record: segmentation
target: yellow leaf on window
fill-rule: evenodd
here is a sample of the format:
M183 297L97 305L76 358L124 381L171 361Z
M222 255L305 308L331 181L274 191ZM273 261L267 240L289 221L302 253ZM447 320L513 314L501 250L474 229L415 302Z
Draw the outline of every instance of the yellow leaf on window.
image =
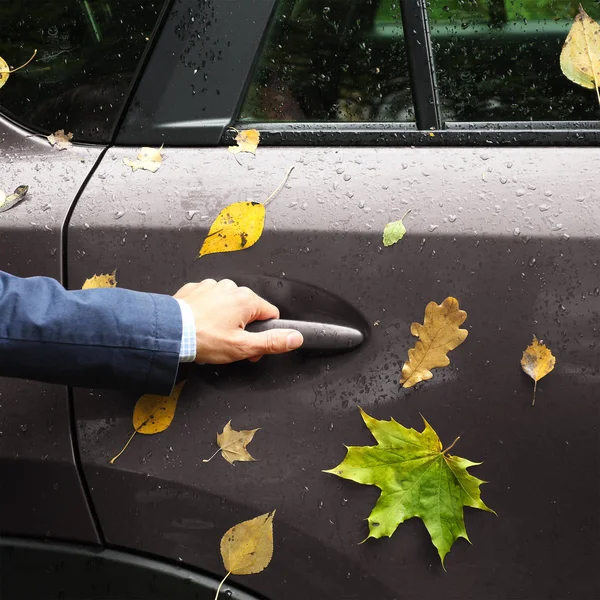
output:
M37 49L35 49L30 59L25 63L21 66L11 70L5 60L0 56L0 88L2 88L6 83L8 81L9 75L25 67L33 60L37 53Z
M588 15L581 5L579 5L579 12L575 18L562 49L560 57L560 64L563 74L574 83L589 89L595 89L600 105L600 94L598 90L600 83L600 25Z
M247 152L255 154L260 140L260 135L259 130L253 129L238 131L234 129L237 133L236 138L237 145L228 147L229 152L236 154L242 152Z
M62 129L50 135L46 136L50 144L58 150L63 150L69 148L72 144L73 133L67 133Z
M556 360L549 348L548 348L534 336L531 344L526 349L523 354L521 361L521 365L524 372L534 380L534 387L532 405L535 405L535 398L537 382L551 372L554 368Z
M147 147L142 147L137 157L137 160L132 160L128 158L123 158L123 163L128 166L134 171L141 169L147 170L154 173L158 170L162 163L163 159L161 152L162 146L158 149Z
M102 274L98 275L94 274L94 276L90 278L85 281L82 287L83 290L87 289L100 288L112 288L116 287L117 283L116 278L116 269L110 274Z
M159 433L167 429L173 421L178 400L186 380L175 386L170 396L164 396L149 394L144 395L139 398L135 406L133 416L133 423L134 431L122 450L110 461L111 465L124 452L132 440L136 433L149 434L154 434Z
M400 382L405 388L413 386L421 381L425 381L434 377L430 369L447 366L450 362L447 353L463 343L468 334L468 330L458 328L467 319L467 313L459 308L459 303L454 297L448 297L440 305L430 301L425 310L424 324L412 323L410 333L420 339L413 348L408 351L409 360L403 365Z
M214 600L218 598L222 585L229 575L246 575L259 573L265 569L271 561L273 553L273 524L275 510L270 513L264 514L252 519L238 524L228 530L221 539L220 549L224 565L227 573L219 585Z

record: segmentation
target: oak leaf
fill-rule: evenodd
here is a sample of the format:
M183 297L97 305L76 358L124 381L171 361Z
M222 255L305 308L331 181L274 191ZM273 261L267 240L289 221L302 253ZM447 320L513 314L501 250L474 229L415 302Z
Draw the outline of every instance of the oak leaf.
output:
M27 185L21 185L16 188L12 194L7 195L0 189L0 213L8 210L20 203L24 200L29 188Z
M291 167L280 185L267 199L264 203L249 201L233 203L222 209L213 222L200 250L198 258L210 254L237 251L249 248L255 244L261 237L264 227L266 211L266 207L283 187L294 167Z
M458 328L467 319L467 313L459 308L459 303L454 297L448 297L440 305L430 301L425 310L424 324L411 323L411 334L419 338L414 348L408 351L408 361L403 365L400 382L405 388L413 386L419 382L428 380L433 377L432 368L447 366L450 362L447 353L462 344L468 335L468 330Z
M116 278L116 269L110 274L102 274L98 275L94 274L91 278L86 279L82 287L82 290L88 289L101 288L112 288L116 287L117 283Z
M49 143L58 150L63 150L69 148L72 144L73 133L67 133L62 129L61 129L46 137Z
M159 169L162 163L163 159L161 152L162 146L157 149L149 147L142 147L137 157L137 160L132 160L128 158L123 158L123 163L128 166L131 167L134 172L139 169L147 170L154 173Z
M403 238L406 232L406 228L403 221L410 211L409 209L404 215L401 219L387 224L384 229L383 236L383 245L386 247L393 245Z
M600 93L598 89L600 82L600 25L588 15L581 5L579 5L579 12L576 16L563 46L560 57L560 64L563 74L571 81L583 87L596 90L597 97L600 105Z
M119 458L131 442L136 433L149 434L149 435L159 433L167 429L172 422L174 417L177 403L185 382L185 380L175 386L173 390L169 396L164 396L149 394L144 395L139 398L135 406L133 416L133 423L134 431L123 448L110 462L112 464Z
M4 59L0 56L0 88L2 88L6 83L8 81L9 75L27 66L35 57L37 53L37 49L35 49L32 55L28 61L19 67L14 69L10 69L10 68Z
M246 448L253 438L255 434L259 429L237 431L231 428L231 419L225 426L222 433L217 434L217 443L220 449L208 459L204 459L203 462L209 462L216 454L220 452L225 460L232 464L236 461L255 461Z
M260 140L260 133L257 129L252 129L239 131L233 128L237 133L235 140L237 145L228 147L229 152L236 154L242 152L247 152L255 154Z
M399 525L410 518L417 517L423 521L443 565L445 557L458 537L469 541L464 522L463 506L471 507L494 513L480 498L480 485L485 482L471 475L466 469L480 464L447 453L458 440L444 450L437 434L423 417L425 428L422 432L404 427L393 419L385 421L375 419L360 409L363 420L377 442L375 446L347 446L347 455L338 466L325 472L363 484L376 486L382 491L376 504L367 520L369 524L369 538L391 537Z
M537 385L537 382L551 372L554 368L556 360L549 348L548 348L533 335L533 340L523 353L521 360L521 365L524 372L534 380L534 387L532 405L534 405Z
M219 585L215 596L216 600L223 584L229 575L242 575L255 574L264 570L270 562L273 554L273 521L275 510L271 512L261 515L255 518L238 524L228 530L221 539L220 548L222 558L227 573Z

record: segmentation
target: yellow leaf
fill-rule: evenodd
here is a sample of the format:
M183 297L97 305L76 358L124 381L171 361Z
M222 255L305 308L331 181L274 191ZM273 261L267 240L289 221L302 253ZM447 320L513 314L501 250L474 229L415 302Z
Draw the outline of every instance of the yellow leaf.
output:
M138 400L135 406L133 416L133 423L134 431L122 450L110 461L111 465L124 452L132 440L136 433L149 434L155 434L166 430L170 425L174 417L177 403L185 382L185 380L175 386L170 396L164 396L148 394L141 396Z
M556 360L549 348L548 348L534 336L531 344L526 349L523 354L521 361L521 365L524 372L534 380L534 388L532 405L535 405L535 398L537 382L551 372L554 368Z
M257 202L246 201L234 203L224 208L219 214L213 223L199 253L199 257L213 253L237 251L249 248L257 242L263 231L265 219L265 206Z
M426 306L423 326L417 322L411 324L411 334L419 338L414 348L408 351L409 360L403 365L400 382L405 388L414 386L417 382L429 380L434 376L429 369L447 366L450 362L447 353L460 345L467 337L468 331L458 327L467 319L467 313L459 308L459 302L454 297L448 297L439 305L432 301Z
M127 158L123 158L123 163L128 166L134 171L138 169L142 169L150 171L154 173L158 170L162 163L163 158L161 153L162 147L158 149L148 147L142 147L135 161Z
M227 531L221 539L220 548L224 565L227 571L216 592L215 600L217 599L222 585L229 575L245 575L259 573L267 567L271 560L273 552L273 521L275 510L236 525Z
M116 287L117 283L116 278L116 268L112 274L104 274L98 275L94 274L94 276L86 280L83 285L81 289L106 288L112 288Z
M58 150L62 150L66 149L72 145L71 141L73 137L73 133L67 133L62 129L50 135L46 136L50 144Z
M600 94L597 89L600 84L600 25L587 14L581 5L579 5L579 12L574 21L562 49L560 57L560 64L563 74L574 83L589 89L596 89L598 100L600 105Z
M246 448L253 438L258 429L237 431L232 428L230 420L225 426L223 432L217 435L217 443L220 449L208 459L203 460L203 462L208 462L220 451L223 457L231 464L237 461L256 461L249 453Z
M258 130L254 129L238 131L234 129L237 133L236 139L237 145L228 147L229 152L236 154L240 152L247 152L255 154L260 140L260 134Z
M224 252L239 251L250 247L256 243L262 234L265 220L265 208L284 186L288 179L294 167L291 167L280 185L270 195L263 204L256 202L249 201L233 203L225 207L214 220L201 248L197 258L210 254Z
M2 88L6 83L9 77L9 75L25 67L33 60L37 53L37 49L35 49L30 59L24 64L16 68L11 70L5 60L0 56L0 88Z

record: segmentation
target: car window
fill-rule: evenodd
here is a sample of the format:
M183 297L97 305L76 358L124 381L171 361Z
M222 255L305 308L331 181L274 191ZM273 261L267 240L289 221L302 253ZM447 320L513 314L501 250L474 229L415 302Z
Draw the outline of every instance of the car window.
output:
M534 121L595 120L599 115L596 94L572 83L561 72L559 62L561 49L578 9L578 3L568 0L431 0L428 4L430 27L442 115L445 121ZM600 15L600 6L590 2L585 7L591 17L597 19Z
M414 121L414 114L400 11L397 3L388 3L383 10L379 0L281 0L268 34L258 67L255 72L240 117L242 121ZM389 26L387 37L379 34L378 28L383 19Z
M0 91L0 112L26 127L47 132L64 129L74 133L75 139L94 142L107 141L126 96L128 88L163 4L164 0L13 0L0 3L0 55L13 68L25 63L37 48L37 56L27 67L10 75L8 82Z

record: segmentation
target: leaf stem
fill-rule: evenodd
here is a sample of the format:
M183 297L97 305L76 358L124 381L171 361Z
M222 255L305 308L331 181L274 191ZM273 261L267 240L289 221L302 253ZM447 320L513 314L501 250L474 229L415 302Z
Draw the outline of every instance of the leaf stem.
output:
M32 55L28 61L19 67L16 68L12 70L9 69L8 73L11 74L25 67L31 63L31 62L35 57L37 53L37 49L34 49L34 51Z
M537 384L537 380L534 380L534 389L533 393L532 406L536 405L535 404L535 400Z
M400 220L403 221L406 217L407 215L411 213L412 209L408 209L401 218Z
M208 459L203 459L203 461L201 462L205 463L210 462L217 454L221 452L228 447L234 444L236 442L230 442L230 443L223 446L224 447L219 447L219 449Z
M460 437L461 436L458 436L451 445L442 451L442 455L446 453L453 448L455 444L459 441Z
M221 581L218 587L216 592L215 599L213 600L218 600L218 597L222 586L225 581L231 573L232 572L228 572L225 576Z
M287 182L288 179L291 173L295 167L293 166L291 167L290 167L287 173L282 182L275 191L271 193L271 194L266 200L264 203L264 206L267 206L271 200L275 197Z
M133 433L130 437L121 451L114 457L110 460L110 464L114 464L114 463L123 453L127 448L131 442L133 438L137 432L135 429Z

